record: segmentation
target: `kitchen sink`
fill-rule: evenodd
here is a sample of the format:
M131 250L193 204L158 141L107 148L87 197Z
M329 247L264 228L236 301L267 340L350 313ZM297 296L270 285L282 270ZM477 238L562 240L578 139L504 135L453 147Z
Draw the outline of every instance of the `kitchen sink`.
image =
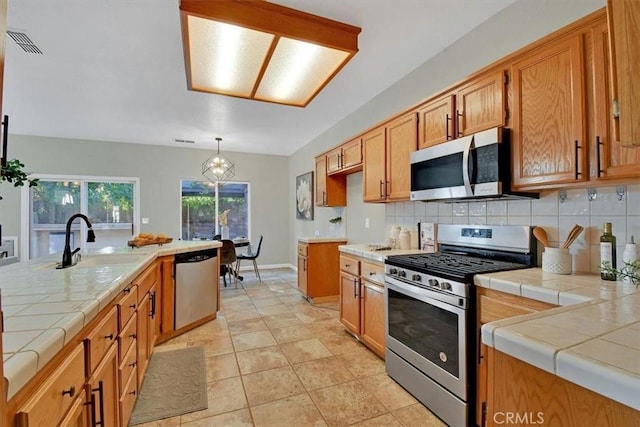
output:
M102 267L106 267L124 264L135 264L143 260L148 255L128 254L93 254L84 256L79 263L78 263L66 268L83 267L87 268ZM41 265L35 268L35 271L56 270L61 263L59 262L52 262Z

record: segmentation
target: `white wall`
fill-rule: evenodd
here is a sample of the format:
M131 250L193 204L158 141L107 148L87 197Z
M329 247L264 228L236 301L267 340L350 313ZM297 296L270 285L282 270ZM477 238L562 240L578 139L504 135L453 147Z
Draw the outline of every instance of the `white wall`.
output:
M20 158L29 172L43 174L140 177L141 217L150 218L149 224L141 226L141 231L157 233L162 232L170 236L180 236L180 179L203 180L201 173L202 162L213 154L210 150L134 144L9 135L9 153L11 158ZM265 235L260 257L260 264L280 264L289 262L290 240L288 190L286 184L288 177L288 161L286 157L230 152L222 151L234 162L236 174L233 180L250 183L250 211L252 239L257 239L260 234ZM20 236L20 191L5 183L0 189L4 198L0 203L0 222L3 227L3 235Z
M605 0L519 0L479 26L431 59L375 97L366 104L317 137L290 157L289 185L291 213L295 208L294 177L314 168L314 156L345 141L380 122L411 106L520 48L604 6ZM378 226L384 205L363 203L356 187L362 178L360 173L348 178L348 205L345 209L347 218L346 231L349 243L372 242L381 242L386 232ZM292 220L291 231L292 238L313 235L314 230L322 230L326 221L331 217L331 208L316 208L315 221L307 222ZM364 229L364 220L367 216L376 221L376 228ZM296 263L295 245L291 245L290 254L291 263ZM381 66L393 66L393 64L381 64Z

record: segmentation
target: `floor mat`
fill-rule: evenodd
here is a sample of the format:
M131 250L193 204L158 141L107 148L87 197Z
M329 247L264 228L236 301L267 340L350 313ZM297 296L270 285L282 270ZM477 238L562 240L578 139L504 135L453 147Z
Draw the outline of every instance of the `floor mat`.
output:
M207 409L206 367L204 353L204 347L198 346L164 352L157 352L152 355L145 377L142 388L137 399L129 424L131 426L157 420L176 416L196 411Z

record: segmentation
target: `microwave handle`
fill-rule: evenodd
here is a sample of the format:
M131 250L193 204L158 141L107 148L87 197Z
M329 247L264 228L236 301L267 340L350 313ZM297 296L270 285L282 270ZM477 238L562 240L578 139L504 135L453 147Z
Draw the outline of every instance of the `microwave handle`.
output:
M468 139L468 142L464 149L462 163L463 179L465 190L467 196L474 196L471 185L469 166L469 158L474 139L472 137Z

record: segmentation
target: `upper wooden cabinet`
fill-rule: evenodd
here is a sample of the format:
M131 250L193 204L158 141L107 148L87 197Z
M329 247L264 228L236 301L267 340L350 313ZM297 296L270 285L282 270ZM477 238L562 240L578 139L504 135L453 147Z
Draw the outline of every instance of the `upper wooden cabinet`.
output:
M453 93L450 93L428 101L418 108L419 123L418 138L418 149L426 148L456 138L499 126L504 126L506 121L506 80L505 73L502 69L498 71L491 71L466 82Z
M346 180L344 175L328 175L327 168L327 155L324 154L315 158L315 206L346 206Z
M479 76L469 81L457 90L455 99L456 105L456 136L460 137L495 127L504 126L506 121L506 79L503 69Z
M617 88L614 65L609 47L609 27L604 19L599 23L593 26L589 35L591 40L591 56L590 65L587 69L591 81L593 105L587 112L594 117L588 121L593 124L589 134L590 147L589 158L589 175L591 180L603 180L637 178L640 174L640 148L624 145L624 139L620 138L619 127L620 123L613 113L613 101L617 95Z
M356 138L332 150L326 155L327 161L327 172L329 175L337 173L350 173L358 171L362 169L362 138Z
M409 200L410 186L410 153L417 149L417 115L414 111L400 117L382 126L371 131L363 136L363 149L364 153L363 168L363 197L365 202L380 202Z
M636 0L607 0L609 17L612 28L611 40L614 53L618 93L617 92L620 126L620 140L623 145L640 145L640 94L640 82L637 75L640 64L640 50L638 46L640 42L640 2Z
M552 183L569 183L588 180L588 174L586 166L587 156L585 116L585 96L582 35L576 35L531 51L511 66L513 98L512 140L513 187L517 188Z

